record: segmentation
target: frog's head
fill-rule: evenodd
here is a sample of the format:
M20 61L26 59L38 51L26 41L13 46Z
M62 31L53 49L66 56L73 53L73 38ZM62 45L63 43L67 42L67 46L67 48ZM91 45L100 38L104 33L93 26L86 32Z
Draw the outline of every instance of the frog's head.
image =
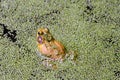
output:
M49 41L53 40L53 38L51 34L50 33L48 28L39 28L37 32L37 41L41 44L45 41L51 42Z

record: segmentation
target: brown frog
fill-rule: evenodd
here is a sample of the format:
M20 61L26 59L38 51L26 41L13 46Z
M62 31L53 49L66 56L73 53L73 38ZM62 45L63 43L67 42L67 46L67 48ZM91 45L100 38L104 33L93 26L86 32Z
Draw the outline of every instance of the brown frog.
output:
M72 59L70 60L75 60L76 58L77 57L75 52L73 51L69 51L68 53L62 43L58 41L53 37L48 28L39 28L37 31L37 43L38 49L37 53L42 59L43 57L43 65L47 66L48 68L50 66L54 68L57 68L57 65L52 63L55 61L57 61L62 62L64 59L69 57L70 58Z

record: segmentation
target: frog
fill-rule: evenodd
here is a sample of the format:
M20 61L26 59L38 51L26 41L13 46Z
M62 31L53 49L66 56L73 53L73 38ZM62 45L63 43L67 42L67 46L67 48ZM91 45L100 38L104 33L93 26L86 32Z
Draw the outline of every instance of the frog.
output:
M71 60L75 61L77 56L76 57L76 53L74 51L70 51L68 52L62 43L54 38L51 33L49 29L46 27L42 27L38 29L37 32L37 40L36 38L37 42L37 52L36 52L38 56L42 59L42 64L47 67L50 67L56 69L57 67L57 65L53 62L57 61L61 63L67 58L71 59Z

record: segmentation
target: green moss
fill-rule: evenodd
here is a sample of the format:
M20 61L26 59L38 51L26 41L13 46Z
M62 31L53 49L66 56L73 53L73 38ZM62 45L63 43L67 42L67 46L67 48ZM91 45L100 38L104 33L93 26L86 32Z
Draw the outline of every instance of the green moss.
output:
M43 1L37 0L31 0L27 1L21 0L1 0L0 5L0 24L5 24L0 26L0 79L3 80L10 80L8 79L17 80L72 80L116 80L120 79L120 51L120 23L119 25L120 19L119 13L120 9L119 6L120 2L117 0L103 0L105 1L93 0L91 3L91 7L87 4L85 0L84 1L74 0L41 0ZM54 70L44 67L41 63L42 60L36 54L37 45L36 44L36 30L41 27L47 27L49 28L53 36L58 40L63 43L67 50L74 50L78 52L78 56L77 60L78 62L75 66L69 59L64 61L63 63L56 63L59 67L58 69ZM14 36L16 39L16 41L12 41L13 38L9 36ZM16 35L12 32L16 30ZM6 28L9 31L5 32Z

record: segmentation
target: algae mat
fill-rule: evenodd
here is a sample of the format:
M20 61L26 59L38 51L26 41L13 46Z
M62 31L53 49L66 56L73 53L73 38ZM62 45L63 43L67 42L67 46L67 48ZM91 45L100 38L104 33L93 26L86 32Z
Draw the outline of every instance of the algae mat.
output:
M3 80L119 80L120 78L120 22L120 0L91 0L0 0L0 79ZM78 51L78 64L74 65L68 60L60 64L58 69L54 70L46 68L41 64L41 59L36 54L36 48L37 50L36 41L36 30L42 26L47 26L50 30L54 37L63 43L67 50L74 50Z

